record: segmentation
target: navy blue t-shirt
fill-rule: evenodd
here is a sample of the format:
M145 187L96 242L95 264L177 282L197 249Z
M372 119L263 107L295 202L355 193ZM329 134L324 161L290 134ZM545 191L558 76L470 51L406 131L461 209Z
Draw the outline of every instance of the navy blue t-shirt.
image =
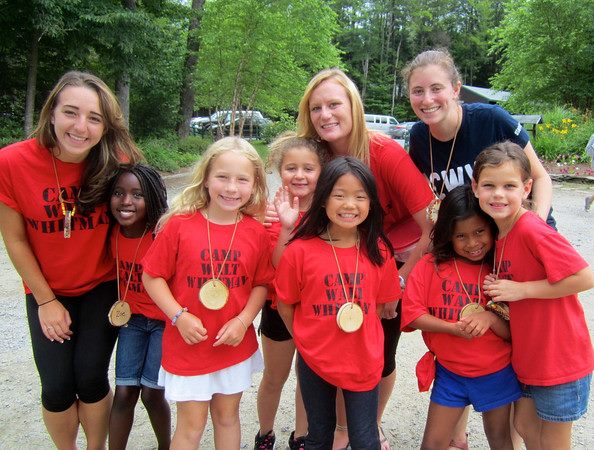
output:
M446 175L446 167L451 150L452 140L445 142L432 138L433 161L433 174L431 168L429 149L429 135L428 126L422 122L417 122L411 129L409 153L414 163L425 176L433 181L438 195L445 180L444 195L455 187L471 181L474 162L479 153L492 144L507 140L517 143L523 149L529 141L529 136L520 123L513 118L509 113L499 106L480 103L462 104L462 123L456 139L455 147L449 169Z

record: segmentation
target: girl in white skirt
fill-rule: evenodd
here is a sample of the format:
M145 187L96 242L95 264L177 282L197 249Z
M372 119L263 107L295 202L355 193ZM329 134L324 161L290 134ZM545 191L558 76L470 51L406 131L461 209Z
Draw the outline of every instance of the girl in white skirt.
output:
M240 434L239 403L243 391L250 386L252 373L262 369L262 361L252 323L265 301L266 285L274 278L270 259L268 234L262 225L250 215L263 213L266 200L265 175L262 162L254 148L244 139L229 137L213 143L196 166L191 183L173 203L171 209L160 221L156 239L143 261L145 289L169 319L165 327L159 384L164 385L166 398L177 403L177 424L171 445L172 449L198 448L210 410L214 429L214 446L218 449L240 449Z

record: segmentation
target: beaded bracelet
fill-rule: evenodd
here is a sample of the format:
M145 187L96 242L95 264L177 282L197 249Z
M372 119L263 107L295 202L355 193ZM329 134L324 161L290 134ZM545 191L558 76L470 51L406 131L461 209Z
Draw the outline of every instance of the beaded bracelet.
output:
M188 311L188 309L189 308L186 307L182 308L172 317L171 322L172 326L175 326L177 321L179 318L183 313Z
M56 298L58 297L56 297L52 298L52 299L39 304L38 303L38 307L40 307L47 304L52 302L58 299Z

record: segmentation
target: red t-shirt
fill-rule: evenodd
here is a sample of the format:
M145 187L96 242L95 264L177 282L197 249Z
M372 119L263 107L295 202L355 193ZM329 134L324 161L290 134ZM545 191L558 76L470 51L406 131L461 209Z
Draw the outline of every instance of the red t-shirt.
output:
M429 314L445 321L454 323L458 321L461 308L470 302L462 286L462 282L475 303L478 301L480 264L471 264L461 259L456 260L460 275L459 279L452 260L440 264L437 271L432 254L425 254L417 263L409 275L402 302L402 311L401 328L405 331L415 331L407 325L425 314ZM445 368L458 375L473 378L493 373L509 365L511 360L511 345L489 329L483 336L471 340L445 333L422 332L423 338L428 348ZM482 269L480 284L481 288L484 278L490 271L490 264L485 264ZM481 290L481 305L485 306L488 300Z
M576 294L560 298L550 299L526 299L509 303L510 311L510 326L512 337L512 363L520 381L528 385L550 386L574 381L591 373L594 368L594 353L583 310ZM565 238L549 226L535 214L529 211L523 214L506 237L497 241L496 263L499 264L504 239L506 240L499 278L506 278L517 282L532 281L546 279L551 283L556 283L588 266L587 262L582 258Z
M142 262L144 271L151 276L164 278L177 301L191 313L200 319L208 332L208 339L196 345L187 345L178 330L167 319L163 339L162 366L170 373L183 376L201 375L218 371L244 361L256 351L258 346L253 325L249 327L242 342L237 347L225 346L213 347L216 334L225 323L237 315L244 309L253 287L271 284L274 274L270 259L270 247L268 235L263 226L250 216L244 216L237 225L236 235L219 279L229 287L229 300L222 309L215 311L205 308L199 300L199 288L212 278L206 219L199 213L173 216L157 235L155 240ZM216 276L227 253L235 225L221 225L210 223L213 262Z
M426 208L434 197L427 181L415 165L406 151L395 141L385 136L374 134L370 142L370 168L376 180L379 199L383 209L386 214L384 218L384 228L396 251L401 250L418 241L422 232L412 217L413 214Z
M72 219L72 227L71 238L65 239L63 233L64 216L58 198L58 187L53 167L51 153L45 148L40 146L35 138L10 145L0 150L0 201L22 215L25 225L27 238L47 282L56 295L77 296L87 292L102 282L115 278L114 261L106 252L107 247L106 242L108 227L108 219L105 205L98 206L88 215L83 215L77 210ZM84 168L84 163L65 163L56 158L55 163L64 199L73 202L77 197ZM31 291L25 285L26 293Z
M121 233L119 227L115 227L111 236L111 252L114 257L118 259L119 271L119 278L120 298L129 303L132 314L140 314L148 318L165 321L167 318L146 292L142 283L142 276L143 268L140 262L149 249L153 241L153 235L150 231L145 234L141 242L140 238L128 238ZM116 239L117 241L117 252L116 249ZM125 287L128 286L127 293Z
M337 327L336 316L340 306L351 299L355 276L356 248L335 248L349 298L345 299L335 259L330 244L319 238L297 240L288 245L281 258L275 277L275 287L279 301L289 304L295 304L293 327L293 335L297 350L311 369L330 384L353 391L369 391L379 383L383 366L383 333L376 309L376 304L398 300L400 293L396 265L392 256L380 267L372 264L361 249L359 261L355 300L363 308L364 320L360 329L352 333L343 332Z

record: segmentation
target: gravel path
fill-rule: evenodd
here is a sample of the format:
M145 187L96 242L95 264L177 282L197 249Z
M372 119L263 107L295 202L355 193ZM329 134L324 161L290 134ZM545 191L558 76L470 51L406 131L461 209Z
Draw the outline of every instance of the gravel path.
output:
M31 352L21 285L2 244L0 248L0 296L4 306L0 315L0 349L0 449L53 449L41 419L39 397L39 384ZM398 378L395 390L385 414L383 427L394 449L411 449L418 448L423 431L429 398L429 393L418 394L414 369L417 361L426 350L419 332L404 334L400 342L397 358ZM555 216L560 230L594 267L594 211L584 212L584 198L587 193L594 193L594 185L574 185L556 183L554 187ZM254 377L254 386L245 392L241 405L243 440L242 448L251 448L254 434L257 430L256 393L260 375ZM276 432L280 448L284 448L293 425L292 394L296 380L291 376L285 388L278 413ZM155 449L155 440L145 411L140 405L136 411L136 419L129 443L129 449ZM593 449L594 423L594 395L590 395L589 413L574 425L573 449ZM483 433L480 414L472 412L469 427L471 449L485 449L489 447ZM591 333L594 329L594 289L581 296ZM186 180L182 174L167 178L171 198L180 190ZM212 449L212 425L208 425L202 448ZM79 440L80 446L84 448L84 438L81 433Z

